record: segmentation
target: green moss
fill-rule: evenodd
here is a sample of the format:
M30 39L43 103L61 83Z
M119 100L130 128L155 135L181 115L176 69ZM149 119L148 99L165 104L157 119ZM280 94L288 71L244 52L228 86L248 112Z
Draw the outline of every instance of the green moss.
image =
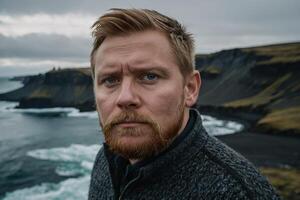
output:
M91 70L88 66L88 68L79 68L75 69L82 73L86 75L91 76Z
M40 87L35 90L30 94L29 98L53 98L55 95L60 89L60 87L58 86L54 87L56 86L44 86Z
M32 93L31 92L30 98L44 98L51 97L51 92L50 94L49 90L41 89L40 88L36 90Z
M89 76L91 75L91 71L89 67L83 67L79 68L56 68L58 69L54 68L52 70L47 72L47 73L54 74L62 74L64 72L79 72Z
M220 67L214 66L209 66L204 70L207 72L211 74L220 74L222 70Z
M211 75L216 76L220 74L221 74L222 70L220 67L211 65L206 67L205 66L205 70L204 68L200 73L202 73L204 75Z
M274 110L272 111L264 117L257 123L259 126L263 126L267 128L274 129L282 131L286 131L293 130L299 133L300 133L300 106L296 106L298 107L293 107L284 109Z
M75 87L74 88L74 92L73 92L75 96L75 98L79 98L77 99L84 97L84 96L88 90L92 90L91 89L89 85L79 85Z
M299 82L296 86L295 84L291 90L291 92L296 92L300 90L300 84Z
M282 65L290 64L300 62L300 55L296 55L298 56L280 56L272 57L271 59L266 61L258 62L258 65L262 66L267 65L281 64Z
M295 169L275 168L267 168L263 167L265 168L260 168L261 173L265 175L269 180L271 184L272 184L283 199L289 200L293 200L300 199L300 171L299 169Z
M234 101L224 104L225 107L232 107L236 108L241 107L252 107L254 108L260 106L265 105L269 103L273 100L283 95L283 91L278 91L278 88L287 80L291 77L291 74L286 74L286 75L280 78L279 78L266 88L262 91L258 93L258 94L251 97L238 100Z
M241 49L246 52L253 52L257 55L263 56L278 57L284 56L284 57L288 56L292 56L292 57L300 55L300 43L292 43L288 44L285 44L273 45L258 47Z

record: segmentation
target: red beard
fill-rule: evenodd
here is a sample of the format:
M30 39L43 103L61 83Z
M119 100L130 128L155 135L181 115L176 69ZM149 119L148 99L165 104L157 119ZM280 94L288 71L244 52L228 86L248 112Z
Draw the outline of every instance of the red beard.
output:
M157 155L158 153L162 151L169 146L169 145L177 135L183 121L184 107L180 105L177 115L177 120L168 127L164 128L167 130L162 130L160 124L147 116L139 114L135 111L131 110L125 111L120 114L104 125L103 128L106 143L110 148L115 153L119 154L125 158L135 160L140 160ZM117 125L125 122L133 122L142 124L136 127L121 127Z

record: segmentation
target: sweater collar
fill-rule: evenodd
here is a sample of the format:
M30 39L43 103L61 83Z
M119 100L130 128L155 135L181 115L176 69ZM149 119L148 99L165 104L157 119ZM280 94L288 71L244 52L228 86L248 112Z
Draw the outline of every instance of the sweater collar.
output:
M176 139L171 146L159 155L154 158L151 162L144 165L139 169L142 171L144 178L150 177L161 173L155 173L159 170L163 170L172 171L172 168L177 168L184 164L188 161L201 150L206 143L208 136L203 126L202 127L202 122L201 117L198 111L194 109L190 109L190 116L194 116L195 118L192 123L188 123L182 134Z
M161 152L157 155L138 162L132 165L131 164L131 168L136 168L134 169L140 168L149 164L150 164L160 157L161 157L168 153L169 152L181 143L181 141L183 141L191 131L193 127L197 117L196 113L190 111L190 116L187 124L183 130L166 149Z

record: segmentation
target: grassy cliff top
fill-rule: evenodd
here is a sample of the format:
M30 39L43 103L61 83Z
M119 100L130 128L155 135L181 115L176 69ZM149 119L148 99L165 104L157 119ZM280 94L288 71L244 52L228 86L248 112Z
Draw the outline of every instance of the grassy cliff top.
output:
M72 72L79 72L89 76L91 75L91 71L90 67L82 67L78 68L56 68L58 69L54 68L51 70L46 73L57 73Z
M300 42L297 42L293 43L287 43L272 45L262 46L246 48L242 48L242 51L247 52L254 52L258 55L267 56L282 56L291 55L289 56L295 55L299 55L300 53Z
M295 200L300 198L300 170L298 169L292 169L278 168L262 167L264 168L260 168L261 173L265 175L269 180L270 182L275 188L282 198L291 200Z

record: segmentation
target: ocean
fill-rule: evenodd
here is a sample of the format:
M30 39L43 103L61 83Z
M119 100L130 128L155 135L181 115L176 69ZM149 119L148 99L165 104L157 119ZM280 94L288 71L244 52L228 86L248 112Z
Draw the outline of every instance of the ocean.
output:
M0 101L0 200L70 200L87 199L90 176L94 159L103 142L103 136L98 124L97 112L80 112L74 108L28 109L18 109L14 108L18 103L10 102ZM220 120L210 116L206 116L202 115L204 125L210 135L233 134L242 130L244 126L236 122ZM11 81L7 78L0 77L0 93L12 90L22 86L21 82Z

